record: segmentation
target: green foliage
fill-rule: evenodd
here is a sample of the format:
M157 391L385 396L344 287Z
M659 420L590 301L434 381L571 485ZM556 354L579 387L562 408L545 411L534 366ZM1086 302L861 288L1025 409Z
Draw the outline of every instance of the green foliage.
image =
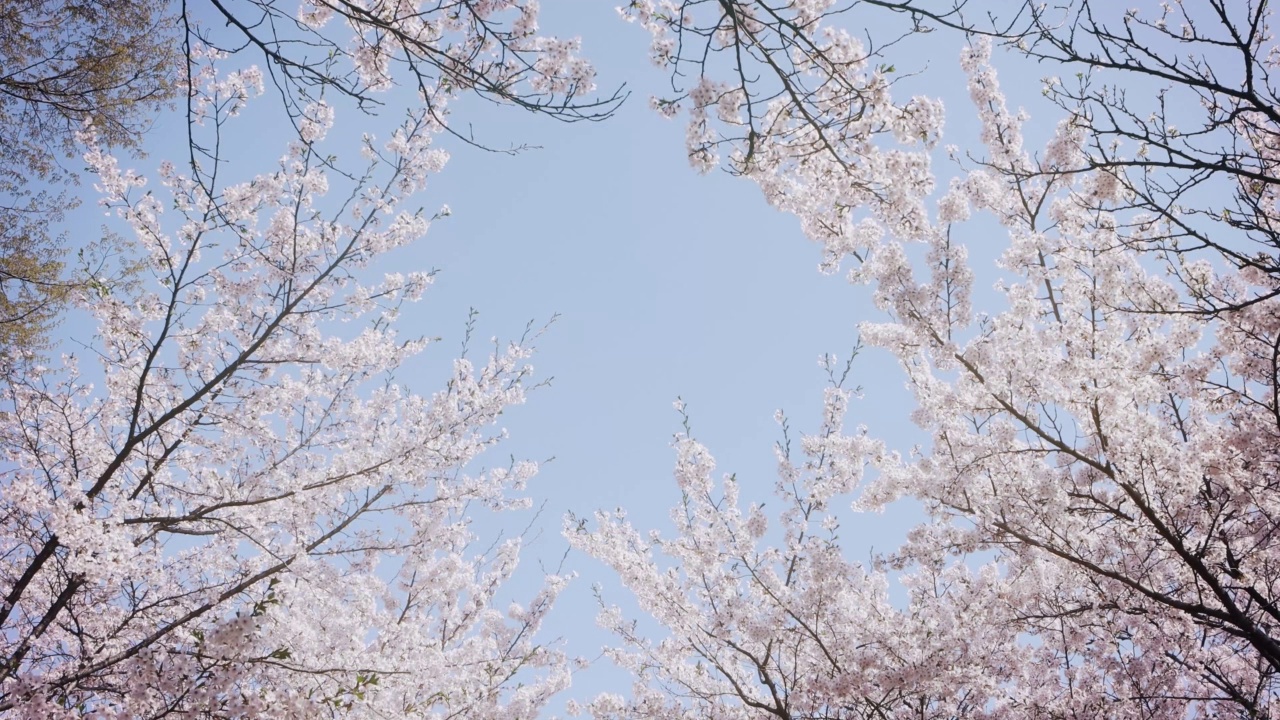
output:
M59 259L58 245L46 237L32 240L30 235L14 232L14 224L0 225L0 355L19 349L39 349L43 343L44 332L55 320L60 306L68 292L69 286L60 280L63 264ZM5 218L5 213L0 210L0 224Z

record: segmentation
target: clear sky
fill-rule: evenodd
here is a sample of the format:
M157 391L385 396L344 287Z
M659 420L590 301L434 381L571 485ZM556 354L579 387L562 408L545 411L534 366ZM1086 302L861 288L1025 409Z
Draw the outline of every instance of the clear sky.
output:
M453 216L436 223L427 237L394 257L396 267L441 269L434 289L403 314L402 332L442 337L445 341L401 375L418 391L432 392L442 369L456 354L470 306L480 310L477 336L515 338L530 320L540 323L559 313L533 360L540 378L555 377L507 420L512 439L487 460L504 465L508 456L549 459L529 492L543 512L534 522L520 583L537 580L539 562L555 568L567 545L559 535L562 515L623 507L638 527L666 528L668 508L678 502L670 441L681 425L672 400L685 398L696 435L717 457L719 469L738 474L744 500L767 500L774 481L775 409L785 409L799 433L816 428L825 379L816 362L822 352L846 356L856 339L856 323L879 317L866 290L818 273L819 248L803 238L796 221L769 208L754 184L725 174L697 175L685 159L683 120L664 120L647 107L648 96L664 89L666 76L647 62L649 36L618 18L611 1L561 0L544 3L543 28L552 34L584 36L583 54L595 62L602 91L626 82L632 97L610 121L567 125L472 101L457 103L453 117L493 145L528 143L542 148L511 155L488 153L443 138L453 157L420 199L425 208L451 205ZM849 422L868 424L876 435L905 450L920 439L908 420L911 401L901 373L886 354L867 350L855 365L854 376L866 397L853 405ZM609 638L594 628L593 582L603 583L608 600L628 600L602 565L572 553L564 566L579 573L552 616L546 635L565 637L570 653L592 657ZM949 112L947 141L963 144L974 136L958 66L959 36L943 34L918 45L917 66L895 59L900 71L929 70L911 83L912 91L943 95ZM250 161L279 156L286 130L252 115L253 130L238 122L232 153L254 174L271 168ZM901 540L907 515L862 518L847 524L850 557L866 557L870 547L888 550ZM154 161L184 151L181 117L163 119L148 145ZM571 694L583 699L621 679L603 668L580 675ZM335 133L356 133L377 122L340 109ZM505 520L507 533L518 532L531 518ZM1038 95L1038 71L1031 69L1025 90ZM528 585L515 585L512 597L529 597ZM85 228L101 222L89 206ZM70 322L64 332L83 333L85 328Z

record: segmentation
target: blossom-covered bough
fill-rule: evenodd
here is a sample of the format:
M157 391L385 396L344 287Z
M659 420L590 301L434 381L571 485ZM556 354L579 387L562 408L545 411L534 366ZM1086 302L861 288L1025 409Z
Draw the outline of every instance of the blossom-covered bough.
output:
M620 90L607 97L596 97L595 68L578 54L578 39L540 35L538 0L311 0L290 4L261 0L210 0L209 22L192 21L192 10L203 10L195 0L184 0L182 19L188 43L258 56L291 116L297 121L304 107L324 92L349 98L362 110L373 111L387 102L378 93L400 83L416 89L435 113L434 94L464 92L569 122L608 118L625 97ZM448 132L475 144L477 139L452 130L441 116L436 118Z
M1266 2L1171 4L1148 15L1087 2L1022 7L1020 30L915 14L911 28L971 29L961 59L983 136L948 187L935 188L935 144L943 131L940 103L892 96L891 60L829 24L856 26L870 5L908 11L917 3L636 3L628 11L653 32L660 51L677 26L725 55L774 52L773 64L755 59L748 74L703 65L688 98L691 162L703 170L714 166L713 148L728 148L728 168L758 183L770 204L798 216L807 235L825 246L828 272L850 263L850 280L871 286L886 319L861 323L862 341L896 354L918 403L914 417L930 441L902 456L841 419L858 411L839 383L829 390L821 429L801 442L802 457L780 445L780 515L770 521L759 504L743 505L735 480L715 481L709 452L687 435L678 438L676 477L683 494L672 537L642 536L621 515L598 515L594 529L569 525L571 541L612 566L666 635L650 640L616 608L601 616L623 643L613 654L636 675L633 697L603 696L586 707L597 717L832 718L1271 718L1280 716L1280 381L1280 312L1275 236L1276 54ZM1067 111L1039 152L1023 146L1024 114L1009 111L991 62L992 45L1004 39L1010 52L1061 61L1080 83L1046 82L1045 93ZM898 551L868 568L841 554L837 501L872 511L905 496L922 502L929 516ZM993 243L989 222L970 222L977 213L1002 227L998 306L973 307L974 270L964 243ZM783 89L751 112L714 113L747 77ZM1129 87L1168 86L1148 111ZM780 29L805 37L765 46L750 40ZM908 591L907 602L889 603L885 585L898 576ZM978 3L956 7L982 20Z
M384 138L366 135L359 153L330 154L326 140L347 81L374 90L378 67L358 61L369 41L357 31L355 75L338 74L290 109L297 131L274 166L228 167L224 154L242 136L235 116L264 89L264 73L191 38L188 108L193 140L189 167L165 161L151 178L123 168L87 128L85 161L121 233L85 248L86 257L122 256L138 265L127 284L90 286L79 302L98 328L80 357L64 356L60 368L5 366L0 424L0 715L7 717L407 717L530 718L569 680L565 659L536 633L565 578L552 575L525 605L492 606L518 560L519 537L479 544L469 524L475 512L525 506L519 493L537 466L516 460L486 469L472 462L502 437L498 416L525 398L534 332L479 361L458 359L442 389L422 393L397 373L430 342L395 334L400 306L417 300L432 281L428 272L377 272L379 257L422 236L434 217L411 202L448 158L433 142L444 130L448 100L470 88L463 70L433 83L420 73L418 103ZM556 98L553 111L572 112L562 98L589 92L591 70L563 44L534 36L536 6L520 4L511 37L540 49L529 67L501 70L504 89ZM511 3L465 3L494 25L475 25L450 14L412 16L456 33L469 54L441 47L452 63L504 67L510 57L476 30L512 21ZM380 4L361 11L401 31L399 10Z

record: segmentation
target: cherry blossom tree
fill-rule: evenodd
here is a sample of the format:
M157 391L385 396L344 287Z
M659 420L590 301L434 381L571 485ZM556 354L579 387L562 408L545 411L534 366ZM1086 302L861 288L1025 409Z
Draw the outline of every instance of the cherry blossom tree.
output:
M464 353L441 388L423 392L397 373L431 341L396 335L395 317L430 286L430 272L376 272L381 256L422 236L435 216L411 202L449 157L434 143L458 83L421 86L420 103L384 138L366 134L361 147L329 152L335 108L321 93L294 115L298 132L275 165L229 168L223 155L240 138L235 117L265 88L262 70L233 63L216 48L194 44L188 106L198 153L182 163L162 162L151 177L123 168L89 126L81 140L103 205L122 227L121 235L84 248L88 256L123 254L143 268L128 284L89 286L75 301L98 325L85 357L65 355L59 368L5 365L0 436L5 455L0 481L0 715L28 718L115 717L427 717L530 718L569 680L564 656L536 634L565 577L553 576L526 602L497 609L499 594L518 561L519 537L483 542L470 527L473 514L526 506L519 493L537 466L515 460L484 468L481 453L502 439L498 416L525 398L534 332L475 361ZM566 52L533 83L569 77L586 84L590 70Z
M690 161L705 171L720 162L758 184L771 204L798 217L806 234L826 248L825 269L871 287L885 318L860 325L863 342L896 355L918 404L913 417L930 441L906 452L893 451L864 427L845 429L852 393L834 372L820 428L792 450L788 430L779 446L778 515L741 499L733 475L717 483L711 456L687 431L676 439L676 477L683 499L673 514L674 536L642 535L618 512L567 525L573 543L612 566L662 632L652 637L606 599L602 620L622 641L612 655L636 677L631 698L603 695L585 707L596 717L833 718L963 717L1268 718L1280 715L1280 562L1275 485L1280 431L1280 312L1270 235L1277 208L1264 190L1274 182L1268 75L1276 68L1266 3L1208 4L1252 86L1250 98L1215 78L1220 57L1187 62L1175 42L1212 45L1212 29L1174 4L1160 16L1119 13L1130 34L1104 32L1080 2L1074 24L1049 25L1047 13L1029 16L1035 37L1000 29L970 35L961 58L984 146L962 154L936 146L944 128L937 100L895 98L891 56L830 25L851 10L835 3L633 3L626 13L652 31L659 62L680 64L681 38L700 37L710 49L688 94L656 105L671 114L688 111ZM1031 54L1094 67L1071 93L1051 81L1044 91L1066 109L1046 145L1033 153L1022 140L1027 115L1009 110L991 62L992 43L1004 37ZM849 561L840 545L841 503L874 512L901 498L915 498L929 514L903 547L866 567ZM1204 112L1204 131L1177 130L1158 112L1150 121L1122 101L1126 73L1158 77L1206 100L1168 112ZM970 221L992 217L1003 230L998 305L973 307L975 274L965 242L991 242L990 225ZM958 176L938 188L938 155L957 159ZM889 583L902 582L907 601L889 602ZM952 13L935 22L973 29ZM724 70L710 62L717 52L732 59ZM916 13L908 33L928 20Z

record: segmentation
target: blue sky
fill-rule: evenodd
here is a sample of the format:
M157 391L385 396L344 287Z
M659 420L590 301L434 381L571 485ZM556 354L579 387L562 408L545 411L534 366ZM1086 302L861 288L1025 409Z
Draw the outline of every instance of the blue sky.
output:
M543 26L549 33L584 36L584 54L597 65L602 91L626 82L632 98L608 122L567 125L470 100L454 106L454 123L471 123L480 137L496 146L525 143L542 147L513 156L486 152L442 139L453 155L449 165L420 198L427 209L450 204L452 216L435 224L427 237L394 257L396 267L441 269L435 286L402 316L402 332L443 337L443 342L401 376L420 392L434 391L442 367L456 355L470 307L480 311L477 336L517 337L528 322L559 316L533 359L540 378L555 378L508 418L511 440L489 459L503 465L508 454L539 460L553 457L530 488L536 506L542 507L513 597L528 597L540 562L554 568L567 546L559 534L562 515L623 507L638 527L666 528L668 508L678 502L670 443L681 422L671 403L680 395L687 402L695 435L714 452L721 470L738 474L744 501L767 499L774 481L773 443L781 437L773 412L784 408L799 433L815 428L825 379L816 361L823 352L846 356L856 340L856 323L882 317L871 305L869 291L818 273L819 249L802 236L795 220L769 209L755 185L719 172L699 177L684 158L682 120L665 120L647 108L648 96L665 88L666 75L647 63L648 37L642 29L621 22L609 1L565 0L545 3ZM866 351L854 366L854 381L866 391L848 418L904 451L921 439L908 420L911 402L900 371L886 353ZM546 634L564 637L571 654L593 657L609 637L594 629L592 583L601 582L610 601L627 601L602 565L574 553L565 564L581 576L563 595ZM900 71L930 70L910 83L912 90L944 96L950 116L945 142L964 144L975 135L958 66L959 36L945 34L921 44L917 68L894 58ZM897 545L914 514L909 511L847 523L850 557ZM264 116L250 116L233 142L237 162L279 156L286 131ZM148 144L154 160L183 151L181 117L163 119ZM583 699L621 679L602 668L581 674L572 695ZM389 108L378 121L340 110L335 133L358 132L398 114ZM1039 94L1038 71L1032 67L1020 80L1032 96ZM988 259L1003 243L994 235L973 252ZM90 204L81 216L89 228L101 222ZM508 533L530 521L528 516L504 521ZM86 328L69 322L66 333L84 333Z
M510 419L511 451L537 458L553 456L531 488L536 503L547 503L539 524L543 534L525 553L525 567L536 572L536 557L554 565L565 549L559 531L562 514L622 507L640 528L665 528L669 508L679 502L670 443L681 422L671 403L679 396L686 400L695 436L713 450L720 470L738 474L745 498L767 500L775 481L773 445L781 435L773 411L785 408L799 431L815 428L825 379L816 362L823 352L846 356L856 339L856 323L875 315L867 291L818 273L819 248L806 240L793 219L770 209L754 184L720 173L699 177L685 159L683 120L665 120L647 108L648 96L663 90L667 77L647 63L648 35L619 19L609 3L545 3L545 28L582 34L585 55L597 64L602 90L624 81L633 94L615 117L604 123L568 126L467 104L454 112L479 111L478 131L543 146L515 157L458 149L434 188L455 212L414 250L442 270L437 286L407 321L456 335L468 305L481 310L482 336L517 334L527 321L561 314L533 359L537 369L555 380ZM571 653L592 657L610 637L594 628L593 582L603 583L607 600L626 605L628 598L600 563L573 553L565 565L581 575L563 594L547 630L567 638ZM856 365L856 380L867 392L851 417L904 444L914 441L903 378L887 354L868 351ZM903 522L877 517L851 526L850 552L863 557L871 544L886 550L902 538ZM626 690L624 676L600 666L575 677L574 697L587 697L601 689Z

